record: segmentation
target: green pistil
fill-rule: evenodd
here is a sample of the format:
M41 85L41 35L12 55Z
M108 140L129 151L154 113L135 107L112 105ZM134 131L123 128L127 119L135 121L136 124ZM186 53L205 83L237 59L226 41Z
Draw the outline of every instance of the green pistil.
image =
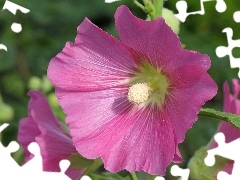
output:
M157 104L160 108L164 104L166 95L168 94L169 83L167 78L165 74L159 69L154 67L150 64L148 62L144 61L138 68L138 71L134 73L132 77L131 76L129 85L132 86L135 84L140 83L147 83L152 90L147 101L144 103L148 104L150 103L153 105Z

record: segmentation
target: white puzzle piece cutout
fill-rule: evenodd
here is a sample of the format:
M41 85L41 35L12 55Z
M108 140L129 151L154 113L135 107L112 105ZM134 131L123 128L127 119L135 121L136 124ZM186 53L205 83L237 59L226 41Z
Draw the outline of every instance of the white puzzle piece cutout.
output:
M49 172L43 171L42 164L42 158L40 153L40 149L37 143L35 142L30 143L28 147L29 152L31 152L34 156L34 157L22 166L18 166L20 165L12 158L11 153L15 152L20 149L19 148L19 144L17 142L13 141L6 147L4 147L0 141L0 175L1 179L8 179L15 180L19 179L30 180L44 180L42 179L50 180L54 179L61 180L71 180L65 173L67 169L70 165L70 162L67 160L61 160L59 164L60 170L62 171L58 172ZM5 123L5 124L1 125L0 128L0 133L9 125Z
M233 68L240 68L240 58L235 58L232 53L233 48L238 47L240 47L240 39L238 40L234 40L232 39L233 35L233 29L228 27L224 29L223 30L222 32L226 33L228 43L228 47L222 46L218 46L216 49L216 55L221 58L227 55L229 56L230 63L230 67ZM238 73L238 77L240 78L240 70Z
M216 1L216 4L215 9L220 13L224 12L225 10L226 12L227 7L225 2L223 1L225 0L200 0L200 5L201 9L199 11L191 12L187 12L187 10L188 6L186 1L182 0L181 0L176 3L176 7L178 11L178 12L179 13L174 15L182 22L185 22L186 18L190 15L194 15L198 14L201 15L205 14L204 2L212 1Z
M183 169L181 168L177 165L173 165L171 168L170 172L171 174L172 175L176 177L181 177L181 180L188 180L190 172L190 170L188 169ZM153 180L165 180L165 178L163 177L158 176Z
M6 0L2 9L3 10L7 10L13 14L16 15L17 11L18 10L23 13L25 14L29 12L30 12L30 10L26 8L14 3L10 1ZM11 30L16 33L20 33L22 30L22 25L19 23L14 22L11 26ZM3 50L8 51L7 47L3 44L0 44L0 50Z
M211 149L207 151L207 155L204 161L207 166L213 166L215 163L215 155L218 155L234 161L232 172L232 174L228 174L227 172L221 171L217 174L217 179L220 180L238 180L240 177L240 170L239 172L240 166L240 152L239 154L240 146L240 138L237 139L228 143L225 143L225 137L223 133L219 132L214 137L214 138L218 145L218 147Z
M191 171L187 168L188 169L183 169L178 166L178 165L174 165L171 167L171 171L170 171L172 175L176 177L180 176L181 178L181 180L188 180L190 172Z
M240 11L236 11L233 15L233 18L236 23L240 23Z

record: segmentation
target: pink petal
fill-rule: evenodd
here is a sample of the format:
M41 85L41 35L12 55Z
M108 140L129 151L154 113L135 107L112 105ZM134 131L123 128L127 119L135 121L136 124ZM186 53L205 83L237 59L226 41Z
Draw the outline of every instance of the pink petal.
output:
M232 81L233 87L233 94L235 99L239 98L238 97L239 92L240 94L240 87L239 83L237 79L233 79Z
M129 171L139 171L143 170L152 174L159 174L164 175L166 167L174 157L176 147L175 146L174 136L171 121L168 116L157 109L146 108L144 109L135 109L128 101L126 97L109 90L94 92L86 92L70 93L57 90L60 102L67 115L67 120L74 143L79 153L88 158L94 158L101 157L104 163L106 169L112 172L116 172L126 168ZM94 109L90 114L88 109Z
M151 174L161 175L165 174L166 167L171 163L175 153L176 146L174 139L174 134L171 121L165 113L160 111L157 107L152 108L150 107L141 109L134 112L130 112L122 124L123 118L119 117L115 120L119 121L113 126L116 128L127 128L127 130L120 139L114 139L118 142L109 150L108 154L102 155L105 166L109 171L115 172L119 171L124 168L131 172L134 171L142 171L142 170ZM107 141L113 139L109 139L109 136L116 137L115 132L104 132L100 135ZM125 124L129 121L133 122L128 125ZM108 126L105 128L113 128Z
M134 67L136 66L134 62L136 57L131 50L126 47L119 41L102 30L93 24L86 18L78 27L78 33L75 43L67 43L63 50L55 57L51 61L48 68L48 76L53 83L55 85L60 88L71 90L79 90L83 91L94 90L99 90L117 86L124 83L124 80L128 78ZM61 77L61 81L57 80Z
M224 83L223 91L224 93L224 106L223 108L225 112L229 112L231 113L240 115L240 99L239 101L238 96L240 92L240 85L237 79L233 79L232 82L233 90L233 94L234 95L230 94L230 90L227 82Z
M60 171L59 164L60 160L67 158L71 155L77 152L74 146L70 137L64 133L60 127L59 122L53 114L46 99L41 93L37 91L31 90L28 94L31 98L29 102L29 117L25 118L20 121L18 137L18 141L20 142L23 147L25 155L26 155L25 160L26 162L32 158L32 155L28 152L27 147L31 142L37 142L40 147L41 153L43 160L43 170L48 171L53 171L58 172ZM75 169L69 168L66 173L70 177L73 179L79 179L83 172L83 169Z
M116 91L112 90L107 90L88 92L70 92L59 89L56 89L56 94L59 98L59 102L67 115L66 120L69 126L70 132L73 138L74 144L82 136L84 137L89 135L93 132L97 133L97 130L110 121L117 113L121 113L121 111L127 109L131 105L128 101L126 95ZM95 150L93 148L92 157L90 158L95 158L94 153ZM77 133L73 135L71 130L77 131L75 132ZM125 88L126 93L128 88ZM91 151L87 152L91 154Z
M239 86L238 80L234 79L233 80L234 96L231 95L230 92L229 86L227 82L225 82L223 86L224 98L224 111L227 112L240 115L240 102L238 98L240 85ZM225 140L227 143L232 141L240 137L240 130L231 124L226 122L224 122L222 121L219 126L218 132L223 132L225 136ZM215 142L213 146L216 147L216 143Z
M119 35L122 42L123 42L128 46L138 52L140 57L144 57L155 64L156 67L160 67L166 72L170 72L178 67L183 66L189 64L195 64L201 67L206 70L210 67L210 60L208 56L196 52L184 50L182 49L180 41L178 37L165 22L163 18L158 18L154 21L146 21L138 18L134 16L126 6L120 6L115 13L116 27Z
M193 108L195 103L197 106L195 109L199 111L201 106L208 100L215 96L216 94L218 89L216 84L213 80L201 67L194 65L188 65L179 68L172 72L171 76L169 77L170 85L170 94L175 91L179 91L183 92L182 96L181 95L176 93L176 98L180 97L183 97L187 99L188 104L191 104Z
M32 101L30 109L31 109L31 113L32 117L35 121L36 122L41 133L40 135L36 137L36 140L42 149L41 153L44 158L65 158L74 153L76 153L76 149L73 145L71 138L66 134L63 131L60 127L59 120L58 121L52 112L47 101L44 96L36 91L30 91L28 94L32 97ZM37 95L39 96L34 99L34 96L38 96Z
M35 137L41 134L40 130L38 128L37 124L35 122L32 118L33 117L28 117L20 120L19 125L18 136L18 140L21 144L23 148L23 150L25 157L25 162L26 162L32 158L33 156L28 150L28 145L32 142L36 142Z
M231 124L230 124L226 122L221 122L219 127L218 132L223 132L225 136L225 139L226 143L230 142L238 138L240 138L240 130Z
M234 163L233 161L230 163L221 170L228 173L228 174L232 174L232 171Z
M227 82L224 82L223 86L224 102L223 107L224 105L223 110L226 112L231 112L232 110L230 109L232 109L231 105L232 99L233 101L233 97L230 93L230 89L229 86ZM237 111L235 110L237 109L233 110L233 112L233 113Z
M183 142L184 138L186 132L193 124L197 119L197 115L199 112L201 107L205 102L213 97L217 92L217 86L208 74L201 68L195 65L189 65L187 66L181 67L174 71L171 76L170 79L171 86L169 96L167 97L165 106L173 123L174 128L174 132L176 139L177 144Z

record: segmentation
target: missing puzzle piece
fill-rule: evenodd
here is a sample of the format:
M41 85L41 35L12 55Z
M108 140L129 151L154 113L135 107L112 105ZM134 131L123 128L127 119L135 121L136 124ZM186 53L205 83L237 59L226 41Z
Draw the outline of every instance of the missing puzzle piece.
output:
M70 162L67 160L62 160L59 162L60 172L49 172L43 171L42 160L42 158L40 152L40 148L36 142L33 142L29 144L28 147L29 152L33 154L34 156L34 157L21 167L21 176L23 176L26 180L26 178L30 180L31 179L40 179L38 180L47 179L51 179L66 180L70 180L70 179L65 173L67 169L70 165Z
M188 169L183 169L178 166L178 165L174 165L172 166L170 171L173 176L177 177L181 177L181 180L188 180L190 172L190 170ZM165 178L163 177L158 176L153 180L165 180Z
M219 132L214 137L214 138L218 145L218 147L211 149L207 151L208 154L204 161L207 166L213 166L215 163L215 156L218 155L228 159L234 161L232 172L232 174L229 174L223 171L220 171L217 175L217 179L220 180L235 180L239 179L240 175L240 170L239 172L240 166L240 156L239 152L240 146L240 138L237 139L228 143L225 143L225 137L223 133Z
M233 18L236 23L240 23L240 11L236 11L233 15Z
M171 168L171 174L176 177L179 176L181 177L181 180L188 180L190 172L190 170L188 169L183 169L181 168L177 165L173 165Z
M201 8L200 11L190 12L188 14L187 10L188 6L186 1L182 0L181 0L176 3L176 7L178 11L178 14L175 14L175 15L181 22L185 22L186 18L190 15L200 14L201 15L205 14L204 3L205 2L212 1L216 1L216 4L215 9L220 13L224 12L227 8L226 3L225 4L224 0L201 0L200 3Z
M228 47L222 46L217 47L216 50L216 55L221 58L227 55L229 56L230 63L230 67L233 68L240 68L240 58L237 58L233 57L232 52L233 48L238 47L240 47L240 39L238 40L234 40L232 39L233 35L233 29L228 27L224 29L223 30L222 32L226 33L228 43ZM240 70L238 73L238 77L240 78Z
M40 148L36 142L33 142L28 145L28 149L34 156L34 157L22 166L18 166L20 165L12 158L11 153L15 152L19 150L19 145L16 141L11 141L7 147L4 147L0 141L0 175L1 179L9 179L13 180L17 179L32 180L52 179L63 180L71 180L65 173L69 166L70 166L70 162L68 160L64 160L60 161L59 166L61 170L60 172L47 172L43 171L42 164L42 158L40 152ZM0 134L8 125L8 124L4 124L0 126Z

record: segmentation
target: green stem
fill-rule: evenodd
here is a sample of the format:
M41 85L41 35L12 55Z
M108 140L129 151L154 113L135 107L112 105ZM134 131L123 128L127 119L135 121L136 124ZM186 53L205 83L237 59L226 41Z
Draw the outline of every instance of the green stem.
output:
M144 0L145 10L146 14L147 12L151 18L152 21L162 16L163 2L165 0Z
M137 176L135 172L134 172L132 173L131 174L133 180L138 180Z
M139 3L138 0L133 0L134 4L135 4L146 13L150 16L152 21L159 17L163 16L162 15L163 4L164 0L143 0L143 4Z
M164 0L153 0L154 12L154 18L156 18L152 20L154 20L158 17L161 17L162 15L163 4Z
M90 174L96 170L103 164L100 158L98 158L94 160L93 164L89 167L87 169L84 174L88 175L89 174Z
M137 1L139 0L133 0L134 4L135 4L141 9L145 12L145 8L142 4Z
M214 110L214 109L205 108L201 108L199 115L199 116L212 118L214 119L228 121L228 117L224 114L229 114L231 113L226 113Z
M217 111L213 109L205 108L204 109L202 108L199 113L198 115L204 117L206 117L216 119L221 121L225 121L232 124L238 128L240 128L240 117L239 115L223 112Z

